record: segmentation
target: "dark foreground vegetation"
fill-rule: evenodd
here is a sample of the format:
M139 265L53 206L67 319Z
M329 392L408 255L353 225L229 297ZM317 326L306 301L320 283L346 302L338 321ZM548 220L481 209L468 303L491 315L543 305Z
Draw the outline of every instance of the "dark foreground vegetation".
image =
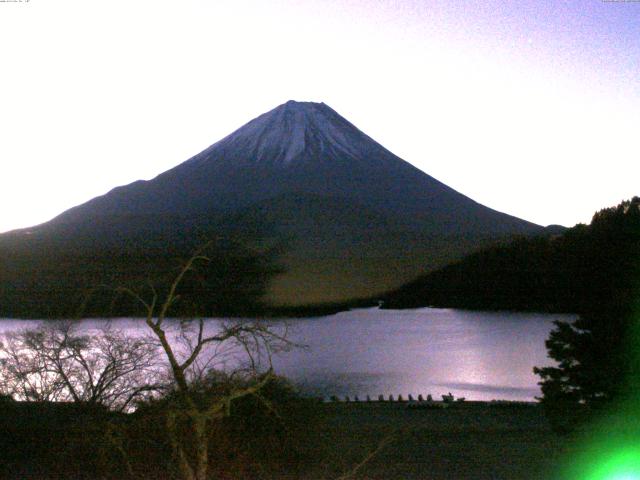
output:
M13 479L160 479L181 478L174 442L181 442L184 450L192 450L190 431L168 432L167 414L172 400L168 399L142 404L135 413L128 414L110 411L100 406L80 403L0 401L0 478ZM293 395L284 383L274 381L262 388L261 399L245 398L233 403L227 416L216 423L207 433L209 440L209 465L207 478L270 478L283 471L296 475L305 463L304 458L305 453L296 442L302 442L308 429L312 429L313 416L308 413L311 405ZM264 400L278 406L272 411L264 408Z
M542 402L555 429L569 431L582 424L598 421L612 408L626 411L629 423L640 427L640 198L636 197L615 207L598 212L583 236L582 243L589 254L583 258L585 274L576 280L584 291L576 294L579 317L572 323L557 322L546 343L549 357L556 361L556 365L533 369L541 378ZM634 443L640 446L640 431L636 429Z
M495 406L469 403L445 409L412 410L399 403L324 403L296 398L285 388L275 385L265 388L265 396L273 401L274 410L266 412L261 405L247 398L233 406L230 416L209 433L211 442L209 478L234 479L431 479L553 479L563 455L578 448L571 437L562 437L551 431L541 409L535 406ZM75 404L5 402L0 405L0 473L5 479L171 479L176 474L170 439L158 414L161 404L149 404L134 414L110 413L103 409Z

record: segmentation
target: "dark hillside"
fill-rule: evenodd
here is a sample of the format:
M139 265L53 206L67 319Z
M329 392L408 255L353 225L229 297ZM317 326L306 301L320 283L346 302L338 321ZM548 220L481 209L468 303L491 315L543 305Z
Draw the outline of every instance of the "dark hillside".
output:
M475 253L451 265L419 278L386 296L386 307L391 308L410 308L431 305L435 306L477 309L498 309L567 312L589 311L599 304L623 292L633 292L634 282L640 281L640 198L636 197L615 207L602 210L595 214L590 225L578 225L567 230L563 234L546 237L520 238L504 245L492 247Z
M7 242L0 246L0 315L13 318L63 318L141 315L140 306L130 298L115 293L117 288L126 287L149 295L151 285L160 292L167 288L186 260L210 238L215 238L205 252L210 261L200 264L198 270L183 285L182 299L176 306L173 314L242 314L263 311L262 298L272 277L281 271L274 258L275 252L271 247L262 245L256 241L239 243L230 237L214 237L201 232L184 238L166 231L155 235L146 230L147 236L138 232L122 242L115 241L113 237L76 236L66 239L62 236L31 236L18 242Z

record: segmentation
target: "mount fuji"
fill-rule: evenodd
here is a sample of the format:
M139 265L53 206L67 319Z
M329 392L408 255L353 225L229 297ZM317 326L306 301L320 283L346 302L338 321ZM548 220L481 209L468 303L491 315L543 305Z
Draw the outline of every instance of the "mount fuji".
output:
M366 297L394 288L425 272L440 267L484 245L516 235L533 235L545 232L543 227L483 206L404 161L370 138L324 103L289 101L253 120L190 159L148 181L135 181L66 211L45 224L0 236L0 245L31 245L31 250L52 240L73 246L84 242L99 248L122 249L136 237L171 242L205 225L210 230L270 239L284 246L280 257L285 271L271 282L266 299L274 305L304 305Z

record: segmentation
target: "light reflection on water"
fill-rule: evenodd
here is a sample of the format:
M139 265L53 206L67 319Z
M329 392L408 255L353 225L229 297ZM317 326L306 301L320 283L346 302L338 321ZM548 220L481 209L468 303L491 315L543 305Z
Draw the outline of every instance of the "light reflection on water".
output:
M484 312L426 308L411 310L358 309L325 317L289 320L289 337L294 341L309 347L280 354L273 360L276 372L292 379L305 393L327 397L333 395L365 398L367 394L374 398L379 396L431 394L436 398L447 392L477 400L505 399L512 400L531 400L539 394L538 379L532 372L532 367L549 364L544 343L555 319L571 320L574 316L520 313ZM117 319L111 321L112 327L130 331L135 334L146 332L144 322L137 319ZM38 321L0 320L0 333L39 325ZM81 329L99 329L106 320L83 320ZM210 328L215 328L219 320L213 319L207 321Z
M296 339L311 346L308 352L292 352L277 362L280 369L318 395L378 396L431 394L436 398L448 392L471 399L486 400L496 399L531 400L540 393L532 367L549 364L544 343L555 319L571 320L574 316L495 312L481 312L444 309L423 309L396 311L365 309L356 310L318 319L306 319L296 323Z

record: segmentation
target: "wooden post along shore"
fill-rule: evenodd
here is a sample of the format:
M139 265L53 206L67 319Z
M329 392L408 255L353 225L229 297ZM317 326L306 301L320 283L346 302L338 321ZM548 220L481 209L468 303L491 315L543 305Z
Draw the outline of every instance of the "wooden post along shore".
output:
M454 395L449 392L448 394L442 395L442 401L437 402L433 400L433 396L429 393L425 398L423 394L419 394L415 398L413 394L408 394L406 398L401 394L394 396L392 393L387 396L380 394L377 397L377 402L382 403L408 403L409 405L443 403L451 403L455 402L460 403L465 401L464 397L455 398ZM353 396L345 395L342 399L336 395L331 395L328 401L331 403L363 403L364 401L357 395ZM365 398L367 403L375 402L368 393Z

